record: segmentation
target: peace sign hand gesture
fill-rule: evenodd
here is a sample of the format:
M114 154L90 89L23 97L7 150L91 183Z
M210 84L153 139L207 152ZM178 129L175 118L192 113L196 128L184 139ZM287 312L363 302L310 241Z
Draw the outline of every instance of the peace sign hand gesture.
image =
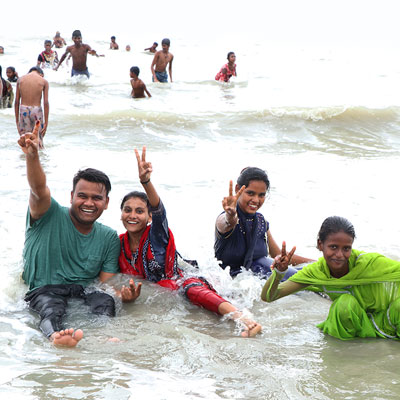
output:
M142 154L141 158L137 149L134 150L135 152L136 157L138 166L139 177L140 181L142 184L147 183L150 181L150 177L153 170L152 171L152 166L151 162L146 162L146 148L144 145L142 150Z
M286 253L286 244L283 240L281 254L277 255L274 260L273 264L270 268L275 269L281 273L287 271L288 267L291 262L293 256L296 249L296 247L293 247L291 251L288 253Z
M227 215L232 216L232 217L236 215L236 212L237 202L240 196L245 189L245 186L242 186L238 192L234 195L233 194L233 184L232 180L230 180L229 187L229 194L228 196L223 198L222 203L223 208Z

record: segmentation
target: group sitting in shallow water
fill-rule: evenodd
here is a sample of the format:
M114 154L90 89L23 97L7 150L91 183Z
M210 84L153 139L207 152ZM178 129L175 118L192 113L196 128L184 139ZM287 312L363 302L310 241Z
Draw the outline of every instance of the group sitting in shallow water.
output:
M61 207L51 195L46 183L46 176L40 162L39 147L39 121L33 132L22 134L18 142L25 156L30 193L25 246L23 279L30 287L25 297L30 309L40 315L40 330L57 346L74 347L83 337L82 329L64 328L63 321L69 299L78 297L95 313L115 317L115 298L91 284L97 279L103 283L120 272L145 279L172 290L179 289L190 302L218 314L228 316L242 326L242 337L253 337L261 331L261 325L254 321L217 293L207 280L186 268L178 253L166 216L165 208L151 180L152 166L146 159L146 151L144 147L141 155L135 150L140 182L145 192L128 192L121 204L121 219L126 231L120 238L114 230L96 221L108 207L111 184L104 172L89 168L78 172L74 178L70 207ZM333 301L328 317L319 327L327 334L342 339L357 337L380 337L397 339L400 335L400 263L374 253L365 253L352 249L355 233L350 222L340 217L328 217L320 229L317 245L323 256L317 262L294 254L295 248L287 253L285 243L279 248L271 234L268 223L258 211L263 204L270 185L266 173L258 168L246 168L241 173L233 195L233 182L229 186L229 195L222 200L223 212L217 217L215 252L223 268L228 268L232 277L237 276L243 269L267 279L261 294L261 299L270 302L306 288L326 293ZM142 284L130 279L129 286L116 289L116 294L124 303L134 301L140 296ZM309 263L300 270L297 264Z

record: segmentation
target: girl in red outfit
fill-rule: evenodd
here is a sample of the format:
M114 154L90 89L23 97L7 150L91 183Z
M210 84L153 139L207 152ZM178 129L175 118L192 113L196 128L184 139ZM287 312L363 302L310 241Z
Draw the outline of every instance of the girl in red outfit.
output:
M132 192L127 194L121 202L121 219L127 231L120 235L121 245L121 251L119 259L119 265L122 273L136 275L173 290L182 289L187 298L193 303L221 315L230 314L231 318L242 322L244 326L243 337L252 337L261 331L261 326L255 322L245 318L237 308L217 294L208 282L203 278L196 276L188 276L180 269L173 235L168 226L165 209L150 179L152 171L152 164L146 161L146 150L143 146L142 157L135 148L140 181L146 193L140 192ZM130 286L135 285L131 279Z
M236 56L234 52L229 52L227 56L228 62L229 63L225 64L217 74L215 78L215 80L222 82L229 82L230 78L233 76L237 76L235 60L236 62Z

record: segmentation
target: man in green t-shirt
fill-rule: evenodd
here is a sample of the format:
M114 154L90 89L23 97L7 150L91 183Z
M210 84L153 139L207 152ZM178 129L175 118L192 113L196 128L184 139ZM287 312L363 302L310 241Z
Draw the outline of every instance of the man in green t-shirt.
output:
M27 175L30 191L24 251L24 269L22 277L29 286L29 291L25 298L31 310L37 312L41 318L40 329L55 345L73 347L83 338L82 329L60 329L69 298L80 298L88 305L93 313L111 316L115 316L115 305L113 296L89 286L97 277L102 283L119 272L118 261L120 246L118 235L114 230L96 222L108 205L111 186L109 179L103 172L89 168L79 172L74 176L70 209L60 206L51 196L46 183L46 176L41 165L38 151L39 145L38 134L39 124L37 123L33 132L21 136L18 142L26 156ZM130 279L130 287L123 287L119 294L124 302L133 301L140 295L141 283L137 285Z

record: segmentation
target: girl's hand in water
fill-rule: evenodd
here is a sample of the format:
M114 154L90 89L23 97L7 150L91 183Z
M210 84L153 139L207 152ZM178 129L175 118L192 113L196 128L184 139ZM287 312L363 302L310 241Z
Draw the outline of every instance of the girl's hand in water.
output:
M232 217L236 216L236 209L238 200L240 196L245 189L245 186L242 186L238 192L234 195L233 194L233 184L232 179L229 184L229 195L223 199L222 204L223 208L226 213L227 214Z
M281 254L280 254L275 257L273 265L272 264L271 269L275 269L280 272L285 272L290 264L296 249L296 247L293 247L291 251L288 253L286 253L286 244L284 240L282 244Z
M143 146L141 159L137 149L134 150L135 152L136 157L138 166L139 177L140 181L142 184L147 183L150 181L150 177L152 172L152 166L151 162L146 162L146 148L147 147Z

